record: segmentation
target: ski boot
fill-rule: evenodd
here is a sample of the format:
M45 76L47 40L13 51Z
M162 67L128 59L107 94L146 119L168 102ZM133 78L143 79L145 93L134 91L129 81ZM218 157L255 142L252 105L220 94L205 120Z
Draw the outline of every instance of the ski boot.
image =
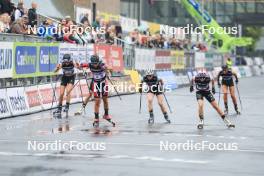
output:
M95 118L93 123L93 127L96 128L100 127L99 126L99 119Z
M225 105L225 110L224 111L225 115L228 115L228 106L226 102Z
M152 113L150 113L150 117L148 121L149 124L154 124L154 114Z
M204 121L203 116L200 116L199 124L197 126L198 129L203 129L204 125Z
M110 115L105 115L104 114L103 119L107 121L113 125L114 128L116 124L113 122Z
M65 108L64 108L63 112L68 113L69 109L69 104L66 104Z
M84 113L85 108L83 106L78 110L80 111L75 112L75 114L73 115L77 116L82 115L83 111Z
M164 113L164 118L167 122L169 125L171 122L167 113Z
M53 112L53 116L54 118L58 118L58 119L62 118L61 115L61 110L62 112L61 108L58 108L57 110Z
M223 120L227 127L230 128L235 128L235 125L231 123L228 119L224 118Z

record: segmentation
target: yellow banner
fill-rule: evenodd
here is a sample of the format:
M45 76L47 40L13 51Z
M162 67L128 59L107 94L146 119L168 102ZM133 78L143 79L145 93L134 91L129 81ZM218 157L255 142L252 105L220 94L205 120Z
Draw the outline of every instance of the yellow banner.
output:
M171 61L172 65L172 69L183 69L185 68L184 55L184 51L171 51L171 59L172 59Z
M119 21L119 15L115 15L107 13L102 12L98 12L98 16L102 19L103 19L107 22L112 21Z

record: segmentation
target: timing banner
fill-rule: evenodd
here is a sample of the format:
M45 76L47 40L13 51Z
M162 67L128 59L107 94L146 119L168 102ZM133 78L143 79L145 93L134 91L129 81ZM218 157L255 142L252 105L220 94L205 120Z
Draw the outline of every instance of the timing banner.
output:
M8 103L7 99L6 90L7 89L0 89L0 119L3 118L11 116L11 114Z
M145 70L150 69L154 70L155 68L155 50L145 49L137 49L139 48L135 49L135 69L138 70Z
M7 96L11 111L12 115L20 115L25 114L29 112L29 108L25 95L24 91L24 87L20 87L18 88L8 88L7 91Z
M184 69L185 67L184 51L171 51L172 65L172 69Z
M171 55L170 51L162 50L156 50L155 55L155 69L159 70L170 69L171 69Z
M0 42L0 78L11 78L12 76L12 71L13 49L13 42Z

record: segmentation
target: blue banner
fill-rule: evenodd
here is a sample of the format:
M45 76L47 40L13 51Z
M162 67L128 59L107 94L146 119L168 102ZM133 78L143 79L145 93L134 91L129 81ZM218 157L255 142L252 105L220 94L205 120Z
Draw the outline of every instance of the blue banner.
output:
M169 89L173 90L178 88L178 86L176 82L176 77L172 71L161 71L157 72L157 74L158 78L163 80L164 82L165 89Z
M55 68L58 62L59 53L59 49L58 46L42 46L40 47L39 58L39 71L42 72L52 72Z
M16 46L15 53L15 70L17 75L22 74L20 75L27 74L34 74L36 73L37 57L37 47L35 46Z

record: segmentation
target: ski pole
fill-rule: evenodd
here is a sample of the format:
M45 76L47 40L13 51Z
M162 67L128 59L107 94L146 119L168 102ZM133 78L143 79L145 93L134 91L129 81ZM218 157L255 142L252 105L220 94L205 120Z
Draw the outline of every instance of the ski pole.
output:
M242 101L240 96L239 87L238 89L238 85L237 83L236 87L239 99L241 108L241 112L243 110Z
M117 94L120 100L122 101L121 97L117 90L116 89L116 88L113 83L109 76L107 76L108 79L113 86L115 91Z
M171 114L172 112L172 111L169 103L165 94L164 92L163 95L166 101L168 107L170 111Z
M59 80L60 76L61 75L57 76L59 75L55 75L58 77L55 79L55 89L53 86L53 82L51 78L51 85L53 92L52 104L50 109L52 110L54 103L54 101L57 101L56 95L57 81Z
M142 102L142 93L140 93L140 103L139 110L139 114L141 114L141 110Z
M219 93L218 106L220 105L221 95L221 85L219 88L219 92L217 93Z

